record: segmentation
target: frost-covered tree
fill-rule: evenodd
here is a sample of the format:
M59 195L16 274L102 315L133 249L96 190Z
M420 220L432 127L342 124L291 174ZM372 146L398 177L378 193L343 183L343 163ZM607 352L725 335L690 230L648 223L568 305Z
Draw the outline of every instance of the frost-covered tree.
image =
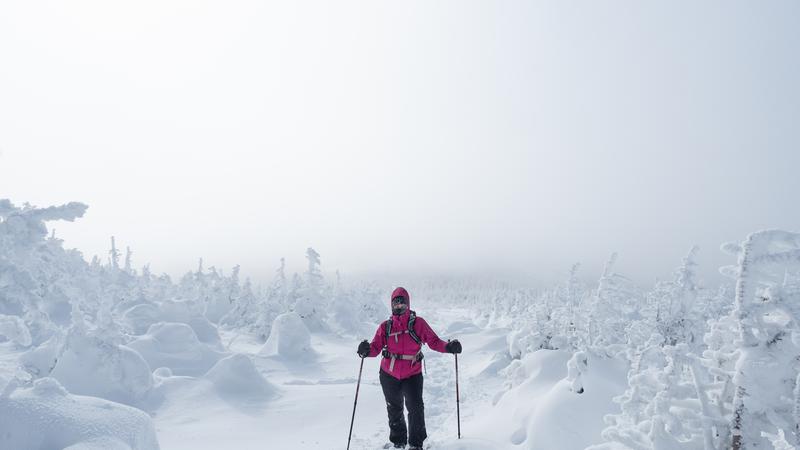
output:
M119 260L121 255L116 246L115 237L111 235L111 248L109 251L109 261L111 266L113 270L119 270Z
M0 337L16 343L19 347L25 347L30 346L33 342L29 329L23 320L17 316L9 316L0 314Z
M563 324L566 326L565 333L574 344L577 344L577 334L578 326L576 322L576 310L581 304L583 288L582 290L578 276L578 271L580 267L580 263L575 263L570 270L564 293L564 301L566 312L566 316L568 320Z
M274 277L268 289L268 301L277 304L279 309L283 312L288 311L288 285L286 275L285 258L280 258L280 265L278 269L276 269Z
M567 366L568 371L566 380L569 382L571 391L577 394L584 394L583 375L588 371L588 357L586 353L581 351L578 351L573 354L572 358L568 361Z
M308 261L308 267L306 273L306 280L309 287L316 289L321 289L323 282L323 276L320 269L321 265L320 255L314 249L309 247L306 252L306 257Z
M700 338L694 335L703 325L697 322L703 319L694 314L696 301L700 290L696 280L696 264L695 260L698 250L698 246L693 246L684 258L680 267L676 270L674 280L669 283L664 283L659 286L660 295L658 295L655 321L658 332L665 338L665 344L674 346L680 343L693 343Z
M325 322L327 318L327 311L326 296L323 292L325 288L320 266L320 255L312 248L308 248L306 254L308 261L308 267L304 278L296 277L293 281L292 289L294 296L293 310L302 318L309 330L316 331L327 329Z
M2 220L4 241L11 246L15 247L22 246L30 246L40 243L47 235L46 221L63 220L72 221L83 216L88 206L77 202L71 202L64 205L39 208L26 204L21 208L16 207L7 199L0 199L0 216Z
M0 199L0 314L21 316L30 332L33 343L37 345L52 334L52 321L68 323L71 297L79 295L73 284L86 282L86 265L78 251L65 251L61 246L62 240L47 238L46 222L58 220L74 221L85 213L88 206L74 202L55 207L39 208L27 204L18 208L6 199ZM80 295L90 301L94 295ZM29 322L47 316L45 321Z
M607 443L590 447L591 450L606 450L622 448L637 450L716 450L706 418L703 414L697 388L692 378L692 371L687 344L662 346L663 338L655 334L633 360L629 375L629 387L624 394L614 399L621 405L621 413L604 417L609 426L601 433Z
M718 317L724 312L713 300L713 293L701 289L697 281L695 259L698 248L693 246L674 274L673 279L668 281L657 281L655 287L646 294L645 300L639 309L641 320L633 323L628 328L629 342L635 346L649 338L654 330L665 339L663 345L676 345L680 343L686 343L696 349L702 346L701 338L706 320L711 317Z
M698 288L692 270L695 250L690 251L673 281L659 284L654 292L655 329L668 336L655 335L662 342L647 346L632 354L628 390L619 399L622 413L607 417L608 427L602 433L608 443L591 448L669 449L716 450L731 449L768 449L785 442L797 444L798 402L798 365L800 355L797 318L800 301L800 289L793 288L786 274L800 263L800 238L797 234L778 231L753 233L742 245L726 245L724 249L739 255L739 265L734 268L723 268L722 272L737 277L736 298L732 300L724 284L715 295ZM666 364L641 368L646 355L662 356ZM735 304L734 310L724 306L726 302ZM697 338L704 333L703 342Z
M589 340L583 325L587 319L581 308L586 291L581 284L577 274L581 263L575 263L570 269L568 276L564 284L556 288L550 303L551 307L550 319L552 323L553 336L551 340L553 348L560 348L583 349L587 348Z
M348 336L359 337L367 335L374 331L374 324L381 319L365 322L362 318L361 309L367 304L357 292L343 285L339 271L336 271L336 282L331 292L329 304L330 308L329 321L333 329L342 335Z
M126 253L124 267L124 272L132 275L134 271L133 272L132 263L132 256L133 252L131 250L129 246L126 246Z
M643 296L630 279L614 271L614 265L617 259L617 254L613 253L604 267L603 273L598 282L598 287L594 292L589 303L589 310L587 320L587 333L590 338L590 344L598 348L609 350L611 344L624 344L628 343L626 330L631 323L641 319L640 308L644 303Z
M238 291L233 299L233 308L220 319L220 324L226 325L233 328L238 328L255 331L257 327L259 316L260 301L254 292L249 276Z
M711 436L711 445L705 444L704 449L720 450L730 448L730 419L732 415L732 409L731 404L734 390L733 377L738 352L736 316L731 312L718 318L709 320L707 330L703 338L705 348L700 357L692 356L692 375L700 401L701 413L705 419L704 428L704 440Z
M761 435L769 440L775 450L794 450L797 448L788 441L783 430L779 429L777 434L773 434L765 432L762 432Z
M209 274L205 277L204 282L201 286L202 296L204 300L204 316L213 323L217 323L226 315L235 308L239 300L240 292L239 276L240 266L236 265L232 270L230 276L225 276L222 270L218 270L214 267L209 268Z
M260 339L265 340L269 337L274 320L279 315L290 310L289 301L290 296L287 283L285 262L285 258L281 258L279 267L275 270L275 274L272 281L266 290L264 298L259 302L256 312L255 329Z
M736 273L735 316L737 320L739 350L733 382L735 386L731 424L732 435L731 446L732 450L741 450L767 445L761 431L777 433L778 429L795 430L797 425L793 403L784 399L791 399L797 378L800 350L795 340L790 338L790 330L796 330L798 314L800 310L800 295L783 290L787 269L796 270L800 263L800 234L777 230L767 230L751 234L741 245L728 244L722 249L738 255L738 264L734 272L728 268L724 273Z
M666 359L662 351L662 336L654 335L647 342L638 348L628 350L628 358L632 362L628 374L628 389L621 395L613 399L620 404L620 413L605 416L604 420L608 426L601 432L605 442L622 444L627 448L639 450L652 449L652 443L648 436L650 428L649 415L647 410L657 393L664 388L659 381L659 375L666 366ZM591 447L596 450L609 448L608 444Z

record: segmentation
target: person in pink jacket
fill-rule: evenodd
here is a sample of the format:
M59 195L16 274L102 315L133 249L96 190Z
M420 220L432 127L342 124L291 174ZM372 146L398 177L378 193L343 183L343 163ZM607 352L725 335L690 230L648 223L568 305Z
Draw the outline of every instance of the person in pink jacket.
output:
M433 350L444 353L461 353L462 347L458 340L442 341L423 318L417 316L410 308L410 296L406 289L399 287L393 291L391 298L392 316L379 326L371 343L365 340L360 343L357 352L362 358L382 355L379 377L387 405L390 433L389 439L395 448L404 448L409 444L409 450L422 450L423 441L427 438L424 420L422 358L421 347L423 343ZM408 413L408 432L403 408L404 402Z

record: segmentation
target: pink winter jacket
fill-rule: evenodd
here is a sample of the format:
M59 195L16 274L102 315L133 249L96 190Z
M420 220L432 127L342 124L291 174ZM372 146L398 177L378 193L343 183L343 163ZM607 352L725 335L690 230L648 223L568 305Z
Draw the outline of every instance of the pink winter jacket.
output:
M390 337L387 348L390 353L406 355L415 355L421 348L408 333L402 333L408 329L408 323L410 316L410 308L401 316L391 315L392 322L391 333L399 332L403 334ZM392 370L390 372L390 358L382 358L381 365L381 370L394 377L402 380L422 372L422 362L396 359ZM414 329L421 342L426 344L433 350L444 353L447 342L441 340L422 317L417 316L414 325ZM369 357L379 356L386 342L385 321L379 325L371 343ZM409 298L407 292L405 298Z

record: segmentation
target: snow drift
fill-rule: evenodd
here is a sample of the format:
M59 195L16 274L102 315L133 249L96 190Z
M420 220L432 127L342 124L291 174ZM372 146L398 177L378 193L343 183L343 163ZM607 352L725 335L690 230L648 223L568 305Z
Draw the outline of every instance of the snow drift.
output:
M269 338L260 350L260 354L270 356L275 355L295 359L303 359L313 353L310 341L310 333L303 320L298 314L290 312L278 316L274 321Z
M576 381L568 376L567 367L572 355L568 352L557 350L539 350L528 355L521 360L515 360L506 370L512 386L497 402L493 409L483 418L470 425L473 435L493 437L501 448L516 446L530 450L580 450L601 440L601 431L604 427L603 415L619 409L612 399L623 392L626 386L624 382L627 367L625 363L610 358L589 357L587 367L581 374L580 382L584 390L580 395L572 388Z
M122 321L134 334L139 335L145 334L152 325L161 322L185 323L193 329L199 341L216 348L221 348L221 340L216 327L207 319L201 315L193 312L187 302L165 301L158 304L147 303L134 305L125 311L122 316Z
M225 354L210 348L199 340L193 328L184 323L176 323L162 322L150 326L146 334L127 345L141 354L151 368L167 367L177 375L200 376L207 372Z
M208 372L204 377L213 383L218 392L224 396L237 396L255 400L264 400L274 397L277 392L277 388L263 377L257 370L253 362L248 356L241 354L235 354L219 360Z
M58 380L69 391L76 394L93 396L134 406L143 399L153 386L151 368L139 353L123 345L118 345L72 329L60 354L56 356L56 363L49 375ZM43 345L42 360L46 361L50 347ZM31 352L30 357L35 360L36 352Z
M0 448L7 449L100 449L158 450L159 446L153 424L149 416L138 409L101 399L69 394L54 378L42 378L34 382L33 387L5 393L0 399Z

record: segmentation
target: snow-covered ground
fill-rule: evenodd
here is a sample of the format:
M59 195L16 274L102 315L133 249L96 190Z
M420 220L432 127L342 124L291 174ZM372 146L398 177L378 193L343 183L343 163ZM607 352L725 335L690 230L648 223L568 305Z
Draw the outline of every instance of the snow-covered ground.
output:
M0 450L115 449L128 450L250 448L332 449L345 447L361 360L355 355L359 340L371 337L387 315L390 288L368 281L330 282L321 274L319 253L307 249L308 271L288 278L282 263L269 287L256 287L238 278L238 266L228 273L202 265L177 281L132 267L130 250L123 265L113 239L108 264L87 260L46 231L45 221L77 219L87 208L77 202L51 208L19 207L0 201ZM618 255L612 255L596 285L579 282L576 263L565 283L538 291L489 280L428 279L410 287L414 308L443 339L459 338L465 351L459 356L460 423L462 438L458 439L455 356L426 350L424 399L429 448L436 450L620 450L720 450L734 447L763 450L800 448L800 260L800 233L769 230L751 234L740 244L728 243L722 249L738 257L737 265L721 268L736 281L711 290L698 284L694 271L697 248L691 248L670 281L660 282L647 292L613 269ZM387 413L378 380L378 358L368 358L364 363L351 449L380 449L388 440Z
M427 351L424 396L426 421L429 437L426 443L430 448L474 450L521 448L532 449L579 449L599 440L603 413L615 411L610 397L623 393L625 369L606 362L587 382L587 396L571 393L566 384L568 353L558 351L540 351L526 363L529 371L538 373L518 389L506 393L492 358L505 352L508 329L468 327L470 312L451 309L433 309L425 314L442 336L459 338L466 350L459 358L460 407L462 439L457 440L457 424L454 355ZM260 374L279 389L277 397L260 401L247 397L225 397L201 382L187 382L170 390L168 402L154 413L154 419L162 449L213 449L226 447L239 449L286 448L301 450L341 448L346 446L360 360L355 353L356 341L329 334L313 334L310 339L317 356L309 360L258 355L262 345L250 336L224 334L223 341L232 340L231 351L251 356ZM389 441L384 400L378 380L378 358L365 359L351 446L355 450L374 450ZM445 334L453 323L458 333Z
M194 376L174 374L164 369L155 370L153 385L148 397L138 405L151 415L160 448L173 450L233 448L239 450L271 448L289 448L299 450L342 448L346 447L360 360L354 352L358 341L328 332L311 333L312 356L264 354L265 345L255 336L227 330L221 337L233 355L220 360L209 372ZM427 308L423 314L442 337L458 338L466 349L459 357L460 407L462 440L457 440L457 424L454 356L426 350L424 399L428 435L427 446L434 449L473 450L524 448L583 448L586 442L599 442L601 414L611 407L610 397L622 392L624 385L604 386L589 403L588 409L579 404L582 397L568 391L566 384L568 353L542 350L525 362L526 370L534 373L524 385L509 391L498 371L510 362L497 357L506 353L508 328L481 329L471 322L472 311L449 308ZM378 358L367 358L364 365L350 449L369 450L380 448L389 440L385 406L378 379ZM0 345L0 374L6 379L15 372L21 352L7 342ZM592 380L625 380L617 373L607 378L601 372ZM553 427L551 422L560 420L560 414L574 421ZM32 440L18 448L43 448L38 441ZM61 432L60 438L67 442L73 437ZM564 410L553 416L547 409Z
M251 336L224 334L223 341L232 340L231 350L252 357L258 371L279 389L278 397L260 402L245 397L233 398L218 395L201 383L188 383L173 391L168 402L155 413L154 418L162 449L214 449L226 447L240 449L287 448L302 450L338 448L346 447L360 360L355 351L357 340L343 338L327 333L311 335L311 343L317 355L309 360L258 355L262 345ZM500 443L492 443L492 436L481 436L469 432L468 423L490 408L490 393L500 388L497 378L476 377L489 355L505 347L504 330L480 331L473 329L471 333L457 336L470 351L460 357L462 434L465 440L487 441L485 448L506 448ZM424 396L429 445L438 448L443 444L453 442L457 436L454 356L427 351ZM389 440L385 404L378 380L378 358L367 358L364 364L351 446L355 450L380 448ZM427 317L443 331L451 320L459 316L459 310L432 311Z

